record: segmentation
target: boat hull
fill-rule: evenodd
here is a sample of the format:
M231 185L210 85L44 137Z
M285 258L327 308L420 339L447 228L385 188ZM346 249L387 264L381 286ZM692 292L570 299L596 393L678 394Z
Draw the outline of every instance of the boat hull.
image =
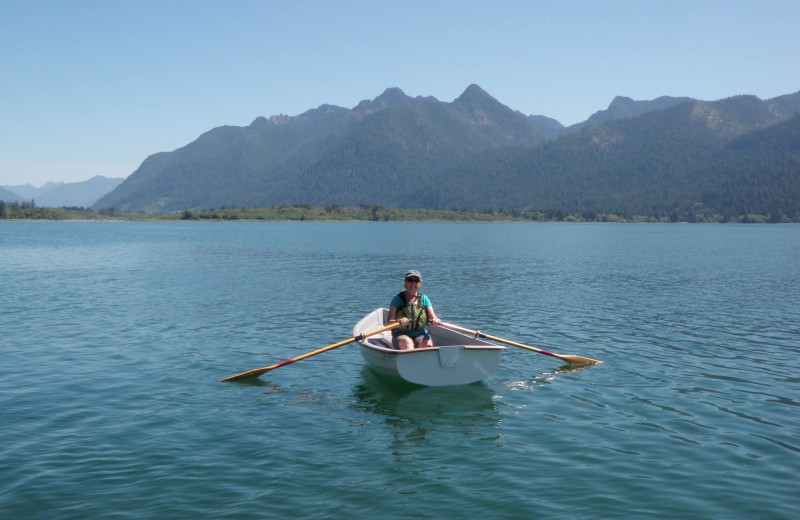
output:
M431 335L435 346L431 348L406 350L402 351L391 348L391 336L389 332L365 338L359 342L360 352L367 365L380 374L399 378L412 383L428 386L441 386L467 384L482 380L493 374L499 364L502 353L506 348L441 327L431 327ZM388 310L384 309L377 309L358 322L353 330L354 338L365 332L385 326Z

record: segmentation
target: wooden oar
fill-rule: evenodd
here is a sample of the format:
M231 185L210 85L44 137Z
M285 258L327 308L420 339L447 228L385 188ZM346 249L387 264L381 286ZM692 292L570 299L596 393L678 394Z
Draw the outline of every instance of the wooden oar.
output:
M452 324L442 322L441 326L460 332L474 336L478 338L482 338L503 343L561 359L572 365L589 365L603 362L589 358L575 355L563 355L554 353L505 339L488 335L480 332L468 329Z
M359 336L354 337L305 354L282 362L277 364L266 367L251 370L225 378L219 381L231 381L257 377L272 370L307 358L336 348L362 339L366 337L378 334L398 327L400 323L396 323L365 333Z

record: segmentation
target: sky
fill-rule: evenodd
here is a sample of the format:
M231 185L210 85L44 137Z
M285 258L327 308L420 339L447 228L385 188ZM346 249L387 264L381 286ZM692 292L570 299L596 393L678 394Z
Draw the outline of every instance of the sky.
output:
M247 126L258 116L296 115L326 103L352 109L362 100L375 98L388 88L399 87L409 96L430 96L449 103L475 83L503 104L526 115L545 115L567 126L584 120L620 95L643 101L663 96L685 96L710 101L747 93L766 99L800 91L800 3L795 0L599 0L383 1L187 0L1 0L0 15L0 186L84 181L96 175L127 178L150 154L182 148L210 129L224 125Z

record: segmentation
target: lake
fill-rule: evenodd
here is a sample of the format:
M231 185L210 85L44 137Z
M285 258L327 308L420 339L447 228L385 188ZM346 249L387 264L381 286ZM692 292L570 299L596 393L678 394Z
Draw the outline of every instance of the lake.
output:
M279 223L121 222L0 222L0 412L0 519L283 518L705 518L794 519L800 508L800 226L522 223ZM509 346L495 375L477 384L452 387L419 387L387 380L366 369L354 344L280 368L250 382L220 383L219 378L276 363L349 338L355 322L374 308L386 307L410 267L423 272L423 290L444 320L547 350L604 360L603 364L573 370L551 357Z

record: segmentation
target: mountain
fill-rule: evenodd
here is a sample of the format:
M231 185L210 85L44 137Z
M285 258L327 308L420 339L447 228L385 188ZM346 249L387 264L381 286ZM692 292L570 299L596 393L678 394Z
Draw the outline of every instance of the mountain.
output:
M49 182L38 189L30 184L15 186L6 186L6 188L19 196L21 200L34 200L38 207L90 207L102 197L117 187L125 179L119 178L109 178L98 175L86 181L71 183L59 183Z
M530 121L547 134L550 139L578 131L585 127L596 126L606 122L637 117L647 113L666 109L679 104L696 101L687 97L676 97L664 96L651 100L634 100L628 97L616 96L607 109L596 112L585 121L566 127L556 120L541 116L529 116Z
M547 143L539 149L518 148L491 151L437 175L435 183L421 187L428 203L444 207L532 209L559 209L573 213L609 213L663 217L677 213L677 218L688 219L697 211L731 217L751 213L769 214L775 210L794 215L800 206L800 171L797 160L796 118L800 111L800 93L763 102L754 96L740 96L716 102L689 102L629 119L620 119L589 127Z
M453 115L483 132L495 144L511 145L516 144L524 145L539 144L543 142L548 138L544 132L536 127L537 120L530 120L522 114L512 110L499 102L478 86L474 84L468 87L462 94L447 107Z
M64 184L64 183L49 182L39 188L37 188L29 183L22 185L17 185L15 186L9 185L3 187L11 191L23 199L29 201L36 198L40 195L54 188Z
M728 208L731 215L744 215L751 213L771 216L774 221L780 221L780 216L787 216L795 220L798 216L798 204L800 197L798 182L800 175L800 114L789 120L737 138L727 144L718 154L711 168L699 179L697 190L703 205Z
M431 97L408 97L398 88L388 89L374 100L361 102L352 110L326 105L294 117L284 116L256 119L249 127L221 127L208 132L189 145L174 151L152 155L120 186L95 204L94 208L113 207L117 209L162 212L219 207L223 205L273 205L296 202L354 204L366 201L389 204L435 171L455 164L479 152L508 145L539 146L549 138L522 114L504 106L475 84L450 104Z
M103 196L112 191L125 180L121 178L109 178L98 175L86 181L73 183L64 183L40 195L35 199L38 207L90 207Z
M787 215L797 211L800 197L795 195L800 177L791 154L765 148L763 162L745 161L742 154L753 153L746 143L791 142L794 127L788 122L800 112L800 92L765 101L753 96L740 96L713 102L664 97L647 102L620 97L582 124L566 127L544 116L526 116L505 106L475 84L470 86L450 104L431 97L408 97L398 88L388 89L373 100L364 100L352 109L323 105L296 116L259 117L246 127L222 127L211 130L179 150L152 155L116 189L97 202L93 207L158 212L216 208L224 205L269 206L297 203L355 205L365 203L404 207L484 209L557 209L566 211L661 216L690 219L694 211L725 215L780 211ZM757 196L747 185L767 183ZM784 173L773 176L763 168Z
M611 103L606 110L596 112L585 121L572 126L570 130L576 130L588 126L595 126L610 121L632 118L640 116L650 112L666 109L682 103L686 103L695 101L694 99L686 97L675 97L663 96L653 100L635 101L629 97L617 96Z
M0 187L0 201L9 202L18 202L22 200L22 197L15 193L3 187Z

